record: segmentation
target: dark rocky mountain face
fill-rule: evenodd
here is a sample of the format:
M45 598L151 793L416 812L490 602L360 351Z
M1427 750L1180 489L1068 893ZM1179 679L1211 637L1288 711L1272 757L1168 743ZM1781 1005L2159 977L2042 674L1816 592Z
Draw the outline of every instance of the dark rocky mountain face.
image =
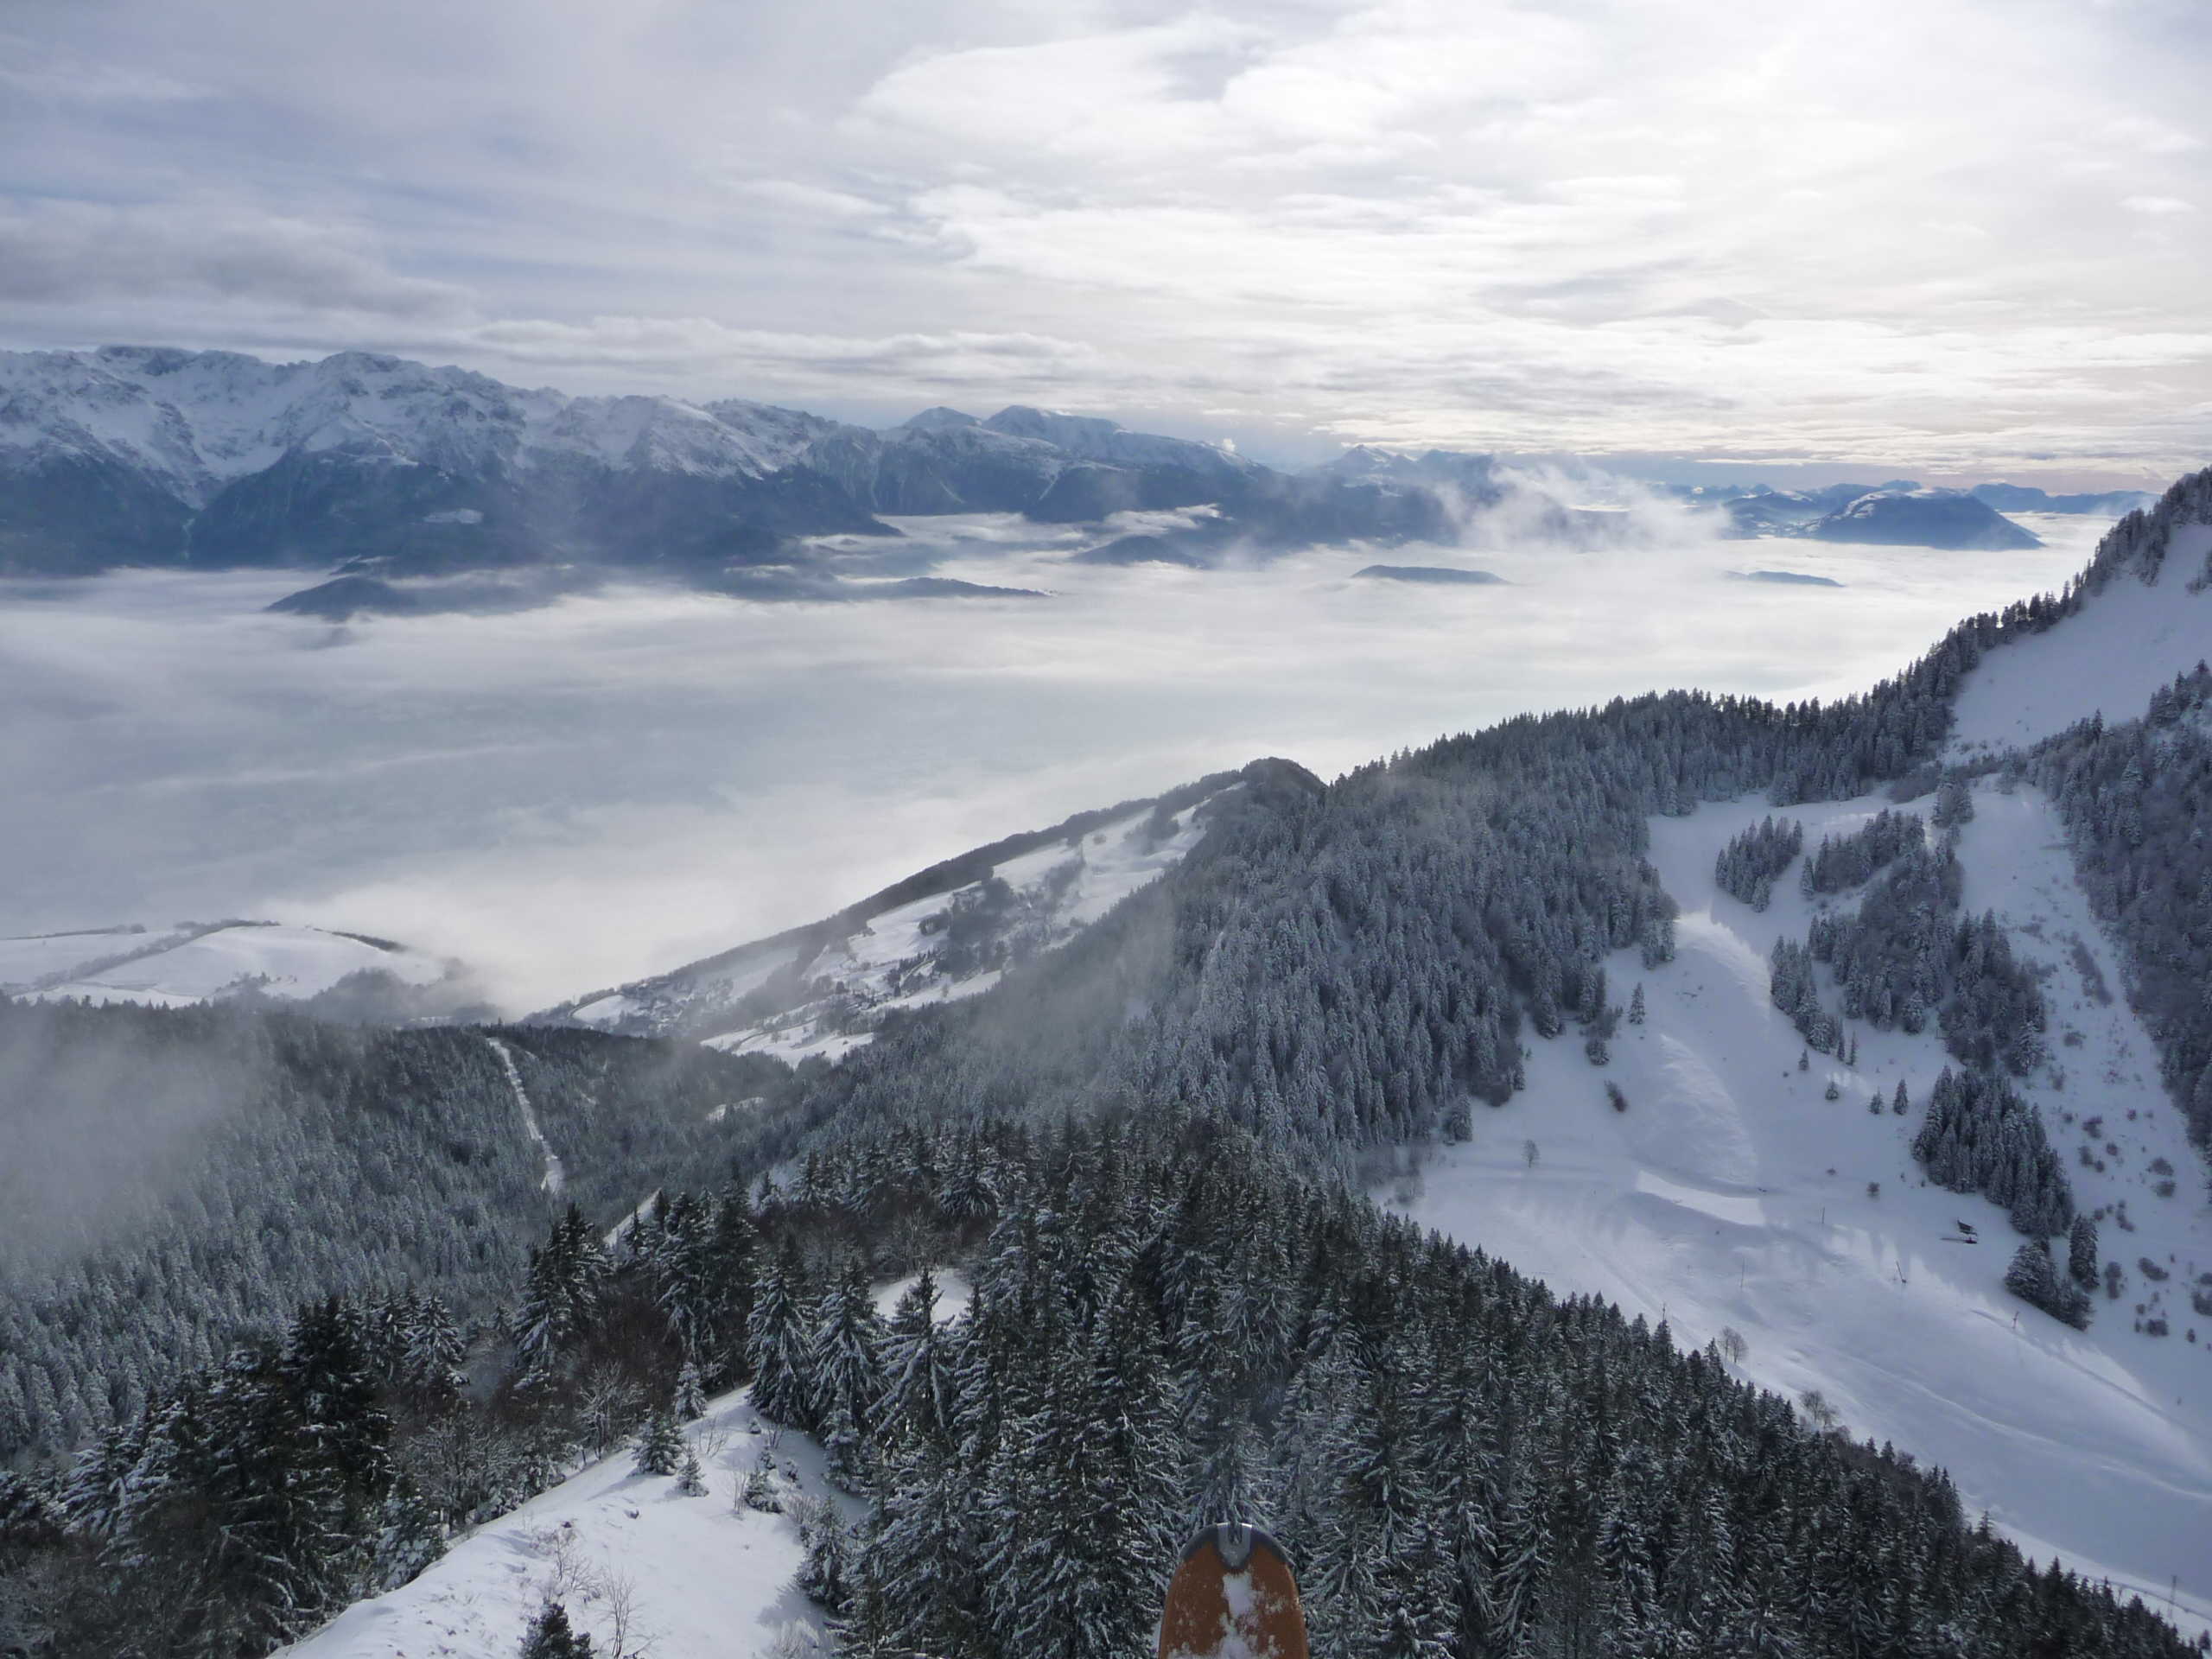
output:
M1052 445L996 432L956 411L936 409L903 426L881 434L845 427L815 442L806 451L805 466L833 481L875 512L899 515L1026 511L1047 492L1070 458Z
M169 566L182 562L191 508L126 466L102 457L56 454L23 459L14 466L0 457L0 573L36 575L70 575L105 563Z

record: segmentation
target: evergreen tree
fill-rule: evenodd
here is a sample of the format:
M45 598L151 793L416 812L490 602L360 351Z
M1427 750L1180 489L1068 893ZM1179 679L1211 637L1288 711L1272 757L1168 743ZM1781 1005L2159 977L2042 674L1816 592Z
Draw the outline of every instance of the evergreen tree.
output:
M705 1495L708 1490L705 1476L694 1450L686 1446L677 1470L677 1489L683 1495L695 1497Z
M2076 1214L2069 1232L2068 1269L2069 1274L2084 1291L2094 1291L2099 1280L2098 1232L2095 1222L2087 1214Z
M594 1649L590 1636L574 1631L563 1605L556 1600L549 1600L531 1624L520 1650L520 1659L592 1659Z
M811 1419L827 1451L831 1478L849 1490L862 1489L868 1479L875 1411L885 1389L881 1321L874 1312L865 1264L855 1259L824 1294L817 1312L810 1348Z
M703 1416L706 1408L706 1399L700 1369L695 1362L686 1360L680 1369L673 1398L673 1409L678 1421L694 1421Z
M811 1347L805 1314L805 1284L795 1235L786 1233L776 1255L767 1262L752 1299L746 1346L747 1364L753 1375L752 1402L763 1417L798 1428L812 1427Z
M670 1476L677 1474L689 1452L674 1412L664 1409L650 1414L637 1437L635 1472L641 1475Z
M2091 1301L2087 1293L2059 1275L2046 1245L2036 1240L2018 1247L2004 1279L2007 1291L2068 1324L2086 1328Z
M516 1343L525 1361L524 1377L539 1382L550 1377L571 1357L575 1334L593 1315L611 1268L599 1239L574 1204L552 1230L545 1245L531 1253L526 1287L514 1320Z

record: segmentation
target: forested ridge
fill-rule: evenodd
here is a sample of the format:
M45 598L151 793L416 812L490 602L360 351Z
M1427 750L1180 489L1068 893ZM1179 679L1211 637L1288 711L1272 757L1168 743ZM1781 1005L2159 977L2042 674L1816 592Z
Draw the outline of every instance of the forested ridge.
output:
M294 1014L216 1007L168 1009L0 1001L0 1211L10 1222L0 1243L0 1463L54 1455L79 1446L99 1427L134 1414L180 1367L217 1362L236 1340L307 1298L420 1282L474 1315L510 1296L531 1243L557 1206L495 1050L474 1027L392 1031L328 1024ZM746 1119L793 1087L785 1067L693 1047L546 1027L499 1031L564 1166L566 1196L599 1214L620 1215L654 1185L715 1179Z
M709 1389L749 1378L762 1411L823 1439L840 1483L868 1504L856 1528L810 1504L804 1580L855 1654L1107 1659L1145 1648L1172 1542L1192 1521L1232 1510L1274 1528L1297 1553L1319 1651L1351 1655L2178 1655L2187 1649L2141 1603L2047 1568L1965 1517L1942 1475L1800 1420L1786 1402L1734 1382L1717 1351L1682 1353L1657 1329L1592 1300L1558 1298L1498 1262L1389 1216L1243 1131L1181 1111L1140 1111L1043 1128L997 1120L850 1140L810 1156L785 1186L671 1198L608 1255L579 1216L559 1224L537 1251L516 1314L465 1349L418 1305L327 1301L181 1388L58 1480L0 1478L0 1534L18 1622L74 1655L252 1652L422 1564L444 1528L513 1502L628 1435L645 1469L680 1479L666 1426ZM886 1321L872 1307L871 1283L931 1262L959 1264L974 1283L969 1307L940 1324L926 1275Z

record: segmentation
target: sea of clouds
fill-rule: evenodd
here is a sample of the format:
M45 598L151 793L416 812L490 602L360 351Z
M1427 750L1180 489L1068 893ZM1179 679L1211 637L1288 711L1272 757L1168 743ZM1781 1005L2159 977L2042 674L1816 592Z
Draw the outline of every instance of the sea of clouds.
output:
M1522 543L1498 551L1325 550L1226 570L1075 566L1053 533L1005 518L905 521L948 577L1046 590L1050 598L769 605L647 587L608 589L519 614L371 620L344 626L262 613L297 575L126 573L79 582L0 582L0 934L235 916L308 922L392 938L467 960L517 1012L664 968L806 920L968 846L1271 754L1330 776L1374 757L1512 715L1688 685L1783 699L1859 690L1907 664L1962 614L2058 585L2085 562L2101 521L2035 518L2048 545L2024 554L1714 541L1683 524L1662 544L1597 553ZM1484 568L1510 586L1436 588L1353 579L1374 559ZM1780 568L1835 579L1836 588L1727 580L1728 571Z

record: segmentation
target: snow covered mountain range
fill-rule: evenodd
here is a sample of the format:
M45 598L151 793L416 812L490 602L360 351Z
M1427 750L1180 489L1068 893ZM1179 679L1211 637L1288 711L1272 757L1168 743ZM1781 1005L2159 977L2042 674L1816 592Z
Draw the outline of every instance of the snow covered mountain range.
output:
M0 353L0 575L69 575L128 565L196 569L264 566L326 572L344 585L308 590L291 608L318 616L435 608L495 609L585 586L593 569L652 570L766 598L958 596L949 586L844 590L817 538L896 537L881 516L1008 512L1050 524L1105 524L1119 513L1205 508L1182 528L1102 545L1086 556L1214 564L1237 550L1274 550L1329 542L1459 542L1508 496L1518 497L1510 533L1578 544L1614 540L1627 521L1563 505L1485 454L1357 448L1306 473L1281 473L1216 445L1128 430L1109 420L1014 405L984 419L940 406L883 431L740 398L695 403L667 396L578 396L508 385L479 373L359 352L284 365L229 353L114 346L88 352ZM2035 545L1991 501L2118 512L2126 497L2055 498L2005 485L1969 493L1890 485L1802 494L1756 488L1697 498L1724 504L1734 531L1983 549ZM499 580L450 592L421 583L464 572L495 573Z
M836 534L895 535L875 515L1016 511L1048 523L1087 523L1121 511L1217 505L1249 540L1277 544L1348 535L1390 538L1447 533L1450 512L1434 493L1417 485L1287 476L1209 444L1130 432L1109 421L1013 406L985 420L938 408L884 433L741 399L695 404L664 396L578 397L510 386L471 372L355 352L284 365L226 353L111 346L93 352L0 353L0 573L67 574L123 565L314 567L384 578L569 563L697 571L805 560L800 538Z

